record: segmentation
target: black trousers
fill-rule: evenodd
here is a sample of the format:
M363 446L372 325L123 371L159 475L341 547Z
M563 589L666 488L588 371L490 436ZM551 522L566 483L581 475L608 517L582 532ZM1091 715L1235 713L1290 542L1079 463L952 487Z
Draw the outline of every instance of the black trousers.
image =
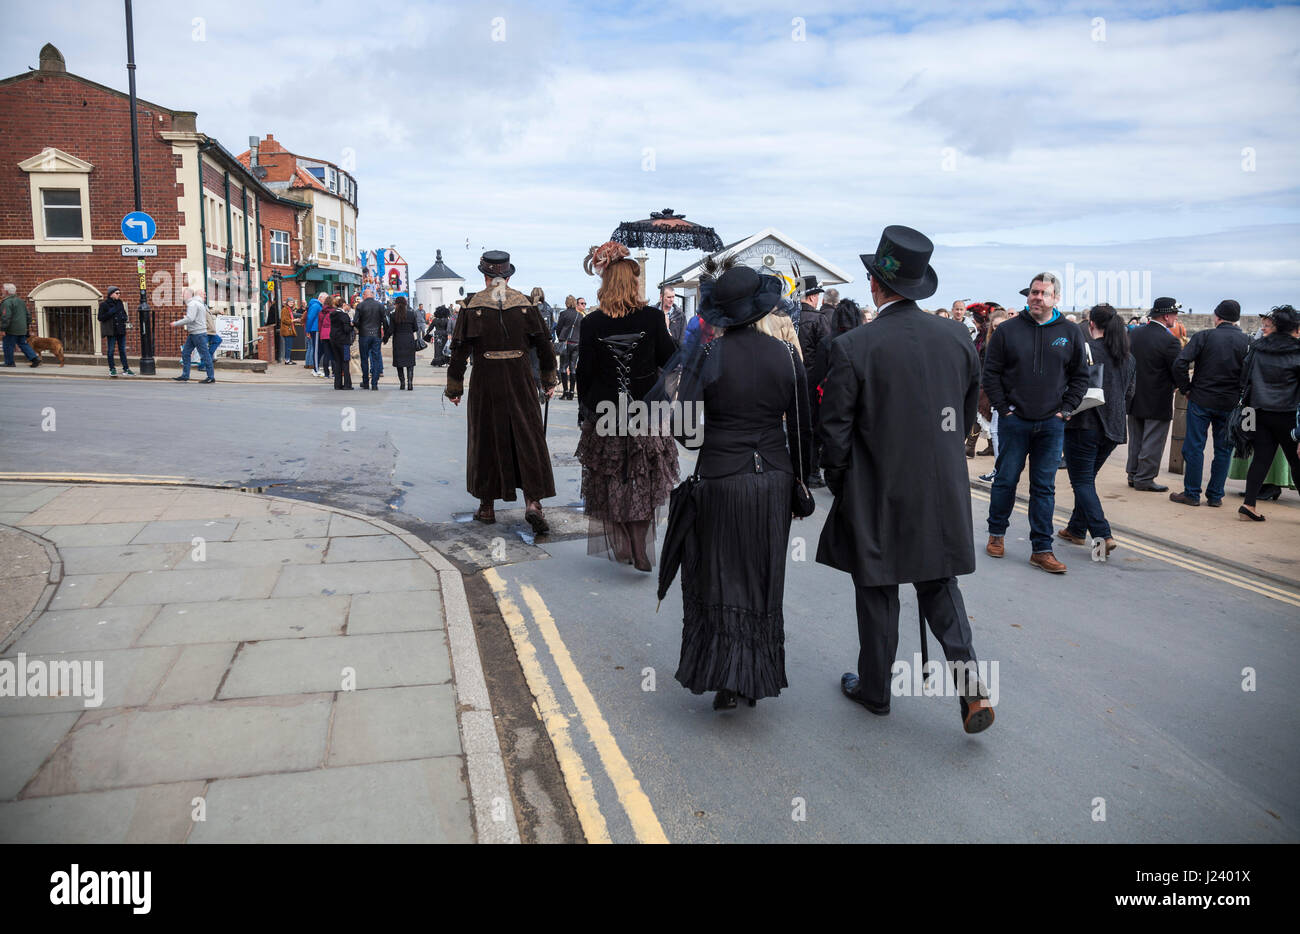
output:
M858 666L861 695L873 704L885 705L890 703L891 668L896 658L898 642L899 606L898 585L864 586L854 582L860 647ZM942 579L913 583L919 603L931 631L939 642L948 661L976 662L971 631L963 599L955 576Z
M1293 480L1300 488L1300 457L1297 453L1297 444L1290 436L1290 431L1296 424L1294 412L1265 411L1256 409L1256 430L1252 438L1253 456L1247 475L1245 498L1245 505L1254 507L1261 487L1273 463L1279 444L1289 464Z
M333 360L334 378L334 389L346 389L352 387L352 380L349 362L346 358L347 349L345 345L332 342L329 344Z

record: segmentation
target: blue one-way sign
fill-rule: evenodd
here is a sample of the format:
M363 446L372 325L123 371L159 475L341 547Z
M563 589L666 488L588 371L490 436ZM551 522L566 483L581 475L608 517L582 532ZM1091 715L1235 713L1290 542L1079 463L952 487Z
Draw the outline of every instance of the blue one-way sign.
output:
M133 211L124 216L121 225L123 236L135 243L140 244L146 243L153 238L156 232L156 223L150 215L142 211Z

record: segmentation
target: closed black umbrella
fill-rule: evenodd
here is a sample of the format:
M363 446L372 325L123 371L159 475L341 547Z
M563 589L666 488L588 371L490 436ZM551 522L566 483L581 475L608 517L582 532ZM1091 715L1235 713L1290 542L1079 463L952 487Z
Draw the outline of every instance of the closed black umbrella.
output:
M663 277L666 277L666 250L700 250L711 253L720 250L723 246L721 239L712 228L696 224L685 219L684 215L675 214L670 207L660 212L652 212L647 219L621 223L611 235L612 240L630 247L664 250Z
M686 539L692 532L698 509L696 498L699 481L698 476L692 475L682 482L670 493L668 517L663 546L661 551L657 593L658 601L662 601L678 572L682 558Z

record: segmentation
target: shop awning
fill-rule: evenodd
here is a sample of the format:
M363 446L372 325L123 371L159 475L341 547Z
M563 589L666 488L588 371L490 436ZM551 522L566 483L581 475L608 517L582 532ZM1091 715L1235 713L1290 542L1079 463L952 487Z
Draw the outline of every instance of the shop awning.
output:
M305 271L304 281L325 281L356 285L360 285L362 281L359 275L343 271L313 267Z

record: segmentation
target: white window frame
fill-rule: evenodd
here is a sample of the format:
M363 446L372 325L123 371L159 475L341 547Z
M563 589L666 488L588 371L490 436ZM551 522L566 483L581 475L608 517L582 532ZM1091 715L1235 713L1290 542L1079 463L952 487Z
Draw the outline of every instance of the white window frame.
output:
M325 221L317 219L316 224L317 255L324 256L328 255L325 250L326 229L327 225Z
M48 147L17 165L28 174L34 246L35 252L93 252L88 179L93 165L58 149ZM44 189L74 189L79 192L82 234L81 238L53 238L46 236L43 193Z
M329 225L330 243L330 255L335 258L338 258L338 226L332 223Z
M273 229L270 232L270 244L271 250L270 265L290 265L290 236L288 231Z

